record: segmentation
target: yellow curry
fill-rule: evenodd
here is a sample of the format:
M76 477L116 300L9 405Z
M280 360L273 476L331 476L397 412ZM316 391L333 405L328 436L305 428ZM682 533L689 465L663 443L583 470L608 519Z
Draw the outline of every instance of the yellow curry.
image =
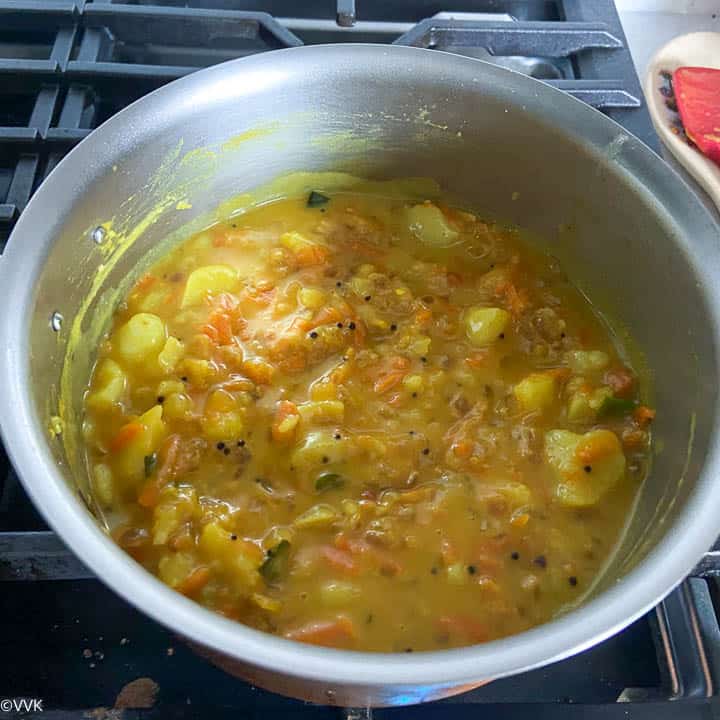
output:
M264 631L308 643L359 650L409 652L468 645L523 631L576 604L590 589L616 545L648 465L651 410L640 402L637 378L620 343L551 257L530 246L518 233L442 203L356 193L313 193L263 204L190 237L148 270L129 292L101 346L85 400L84 435L95 497L113 519L112 536L129 554L168 585L210 609Z

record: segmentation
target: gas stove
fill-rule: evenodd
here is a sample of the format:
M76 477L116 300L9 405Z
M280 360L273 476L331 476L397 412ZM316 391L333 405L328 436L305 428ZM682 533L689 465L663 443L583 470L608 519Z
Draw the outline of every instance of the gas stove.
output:
M710 551L687 580L647 616L603 643L572 658L529 673L497 681L461 696L423 706L375 710L312 705L274 695L232 678L192 653L178 638L122 601L91 575L48 528L34 510L4 454L0 453L0 639L4 671L0 677L0 716L71 718L275 718L420 719L468 720L472 718L709 718L720 715L720 584L720 549ZM202 67L238 57L296 45L335 42L395 43L453 52L493 62L550 83L609 115L658 151L659 144L647 114L627 43L612 0L452 0L336 0L312 0L297 8L292 0L141 0L125 3L82 0L0 0L0 246L4 243L36 187L66 153L108 117L151 90Z

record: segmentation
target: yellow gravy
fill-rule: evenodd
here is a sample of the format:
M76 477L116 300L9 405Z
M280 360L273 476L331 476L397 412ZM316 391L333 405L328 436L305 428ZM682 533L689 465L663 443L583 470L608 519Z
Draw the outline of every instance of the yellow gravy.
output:
M212 610L262 630L299 641L351 649L409 652L475 644L516 633L546 621L581 599L614 549L647 466L651 410L639 401L636 375L619 343L551 257L531 248L516 232L441 203L367 194L315 192L259 206L191 237L146 271L116 311L112 326L101 346L85 399L84 434L95 497L117 518L112 536L134 558L170 586Z

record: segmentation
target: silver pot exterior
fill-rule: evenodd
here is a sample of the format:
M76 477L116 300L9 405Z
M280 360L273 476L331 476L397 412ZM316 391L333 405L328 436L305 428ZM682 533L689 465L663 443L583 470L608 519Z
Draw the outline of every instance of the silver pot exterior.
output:
M137 607L184 636L225 668L270 689L314 701L358 706L417 702L460 692L488 680L553 662L603 640L648 610L683 578L720 532L717 384L720 306L720 230L687 186L652 152L610 120L576 100L532 79L474 60L426 50L386 46L334 45L283 50L219 65L163 87L112 118L77 147L48 177L19 220L0 263L0 298L5 311L0 321L0 423L7 450L31 498L64 541L103 581ZM200 227L219 202L293 171L339 170L376 178L430 176L463 205L533 230L565 264L573 278L611 318L619 318L635 339L654 374L657 454L620 548L586 602L550 623L516 636L470 648L406 655L358 653L311 647L269 636L215 615L162 585L116 547L83 501L89 485L79 455L81 390L103 322L142 259L184 226ZM62 370L70 338L77 342L65 374Z

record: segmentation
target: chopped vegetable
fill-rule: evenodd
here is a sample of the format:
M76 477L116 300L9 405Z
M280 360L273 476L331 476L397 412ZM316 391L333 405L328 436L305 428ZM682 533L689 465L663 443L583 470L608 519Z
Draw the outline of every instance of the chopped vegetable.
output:
M124 397L127 385L127 376L118 363L108 358L100 362L95 372L95 381L92 389L86 398L86 405L95 410L109 410Z
M150 477L155 471L157 464L157 453L154 452L144 457L144 462L145 476Z
M144 431L144 426L139 422L130 422L120 428L120 430L110 443L110 449L114 452L118 452L124 449Z
M619 440L615 434L607 430L594 430L581 435L564 430L554 430L547 433L545 440L545 452L547 460L554 471L557 481L555 493L557 500L563 505L578 507L595 505L607 491L621 480L625 470L625 460Z
M158 316L148 313L140 313L135 315L124 325L118 329L115 335L118 355L125 361L134 365L147 362L157 357L164 345L166 338L165 324Z
M407 216L410 230L420 241L434 247L449 247L457 241L459 234L453 227L440 208L429 202L412 206L407 212Z
M279 401L275 417L271 430L273 439L278 442L291 442L295 437L300 419L300 415L297 406L293 403L289 401Z
M330 198L320 193L315 191L311 191L308 197L307 202L307 207L313 208L323 206L329 202Z
M337 517L337 513L332 506L325 504L319 504L313 506L296 518L293 524L296 528L303 529L321 527L326 527L332 525L335 521Z
M287 573L288 569L290 550L290 543L286 540L282 540L278 545L267 552L267 556L260 568L260 572L267 582L274 583Z
M611 396L605 398L600 408L600 414L603 415L622 416L633 412L637 405L638 404L633 400Z
M334 569L342 571L349 574L357 574L359 570L357 563L349 553L331 546L324 546L320 549L322 555Z
M196 594L209 582L211 575L210 569L204 566L195 569L183 580L175 586L178 591L185 595L191 596Z
M477 307L468 309L465 315L465 324L467 336L471 344L476 347L481 347L492 344L502 337L510 321L510 316L508 312L499 308L483 308Z
M556 384L554 376L549 373L533 373L525 378L513 388L513 392L521 410L528 412L540 412L550 407L555 399L556 393Z
M345 483L345 479L340 474L332 472L324 472L318 476L315 482L315 489L319 492L341 488Z
M654 419L656 414L655 411L643 405L639 405L635 410L633 414L634 419L636 420L641 427L645 427L651 423Z
M209 265L195 270L189 275L181 303L182 309L199 304L209 296L224 292L235 292L239 287L240 282L238 270L227 265Z
M575 372L581 374L597 372L601 371L606 368L609 363L609 358L606 352L600 351L591 351L578 350L566 353L566 361L569 367Z
M357 634L354 625L351 620L346 617L341 617L331 621L311 622L296 629L288 630L284 637L301 642L330 647L346 647L354 642Z

